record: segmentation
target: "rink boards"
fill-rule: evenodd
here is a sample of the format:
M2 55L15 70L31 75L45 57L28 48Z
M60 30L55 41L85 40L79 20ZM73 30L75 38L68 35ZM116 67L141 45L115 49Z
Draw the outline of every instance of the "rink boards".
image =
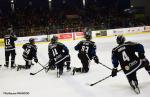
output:
M22 46L23 44L28 42L29 38L31 38L31 37L36 39L36 43L39 44L41 44L48 43L50 40L47 41L46 37L47 39L47 35L42 35L44 36L36 36L22 37L18 37L18 40L14 43L16 43L16 46ZM140 35L146 34L150 34L150 32L135 32L137 33L132 33L122 34L125 36L131 36L139 34L139 35L142 34ZM78 37L80 38L72 39L73 38L65 39L59 39L60 42L69 42L75 40L80 40L84 38L82 37ZM109 38L117 36L118 35L113 35L111 36L96 36L92 38ZM0 39L0 48L3 48L4 46L4 39Z

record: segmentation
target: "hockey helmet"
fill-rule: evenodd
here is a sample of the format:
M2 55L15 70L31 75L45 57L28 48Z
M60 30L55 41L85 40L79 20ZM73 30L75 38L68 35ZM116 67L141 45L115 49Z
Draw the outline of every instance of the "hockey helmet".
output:
M33 44L35 41L35 39L34 38L30 38L29 41L29 42Z
M58 41L58 37L54 35L51 39L51 43L56 43Z
M86 40L91 40L92 36L92 35L91 31L87 31L87 33L86 31L84 36Z
M123 44L125 41L125 37L122 35L118 35L116 40L117 44Z

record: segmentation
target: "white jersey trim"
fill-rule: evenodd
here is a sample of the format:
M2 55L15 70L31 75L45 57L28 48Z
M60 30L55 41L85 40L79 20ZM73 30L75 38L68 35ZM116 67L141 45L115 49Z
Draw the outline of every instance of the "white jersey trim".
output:
M140 59L140 62L138 66L131 71L125 74L127 75L127 76L134 72L135 71L141 66L142 62Z
M15 48L11 49L5 49L5 51L8 51L15 50Z

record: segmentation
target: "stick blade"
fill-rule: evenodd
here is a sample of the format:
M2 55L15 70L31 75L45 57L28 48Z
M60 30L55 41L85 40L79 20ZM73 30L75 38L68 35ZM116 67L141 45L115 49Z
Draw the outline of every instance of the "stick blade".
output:
M34 73L30 73L30 75L36 75Z
M94 84L85 83L89 86L93 86Z
M90 84L90 86L93 86L95 84Z

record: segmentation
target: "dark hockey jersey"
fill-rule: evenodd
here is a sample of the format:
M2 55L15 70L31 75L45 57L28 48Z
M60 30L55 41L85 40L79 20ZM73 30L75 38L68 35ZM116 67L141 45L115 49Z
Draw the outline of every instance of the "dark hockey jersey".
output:
M75 50L79 51L79 53L83 53L88 54L88 56L91 60L92 58L92 57L96 55L96 47L95 42L91 41L83 40L84 41L80 41L75 47Z
M24 49L23 56L24 58L28 60L32 60L33 58L36 59L37 59L37 46L29 43L27 43L23 45L22 48Z
M125 72L126 73L133 70L134 69L138 68L141 64L140 65L140 60L139 60L141 56L141 58L145 58L144 53L145 53L143 45L138 43L132 42L125 42L125 43L116 47L112 50L112 62L115 68L118 67L119 63L120 64L122 68ZM137 51L137 55L136 53Z
M48 52L49 58L55 61L57 61L64 57L64 56L69 55L69 51L67 47L63 44L59 42L57 42L53 44L51 42L48 46Z
M5 35L4 38L5 47L5 51L8 51L15 50L15 43L14 43L17 39L18 38L14 35L15 36L9 35Z

